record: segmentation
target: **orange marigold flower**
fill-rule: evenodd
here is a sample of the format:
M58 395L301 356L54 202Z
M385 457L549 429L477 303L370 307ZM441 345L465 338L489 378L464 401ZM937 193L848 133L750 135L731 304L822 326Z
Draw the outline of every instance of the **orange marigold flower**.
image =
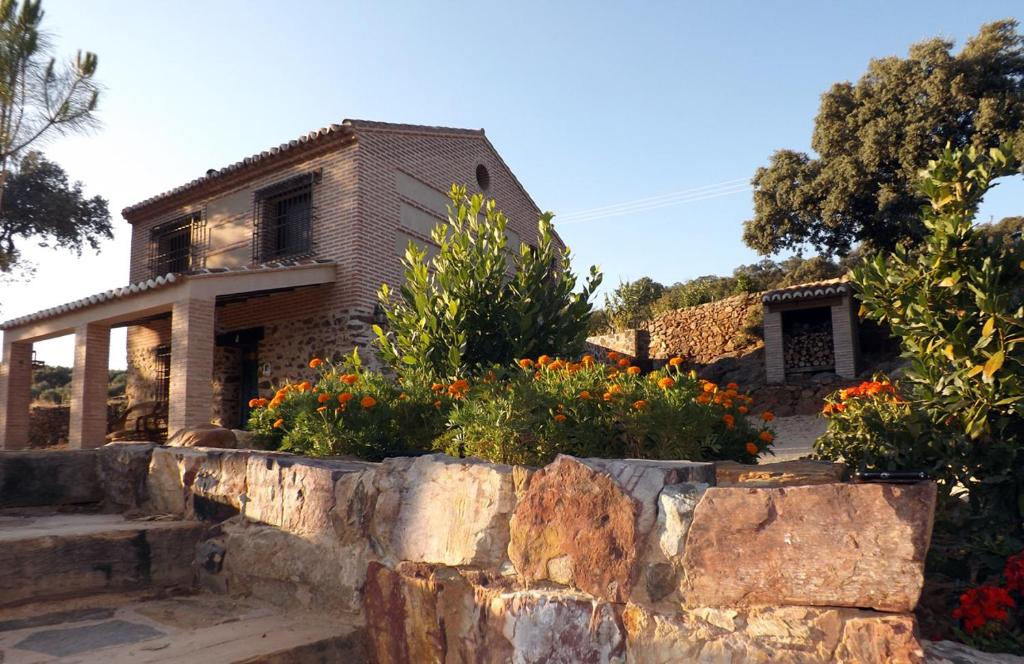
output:
M431 386L431 390L436 393L436 392L440 392L444 389L444 385L440 383L433 383Z
M591 399L591 394L588 390L584 390L580 392L579 397L584 400L588 400Z
M603 400L606 401L611 401L613 395L609 392L605 392L602 396Z
M746 414L749 410L747 406L742 405L740 406L739 406L737 410L742 414Z
M730 414L725 414L722 419L726 425L727 429L733 429L735 425L735 418Z
M613 384L608 388L608 392L614 395L619 395L622 391L621 386L617 384Z
M269 408L274 409L281 405L284 399L281 397L275 396L269 403Z
M457 398L462 398L469 389L469 382L465 379L459 379L451 384L448 389L448 393Z
M582 355L581 362L582 366L586 367L590 367L594 365L595 361L593 355L589 354Z
M696 402L704 405L708 405L711 400L707 394L703 393L696 398Z
M735 382L731 382L726 385L726 388L729 390L735 391L739 389L739 385Z
M838 413L841 413L845 411L847 407L846 404L842 403L837 403L839 404L835 404L834 411Z
M680 357L677 356L670 359L668 364L673 367L677 367L683 364L684 360Z
M552 371L556 371L561 369L565 367L565 363L561 360L555 360L548 365L547 368Z
M435 400L434 404L433 404L435 408L440 408L442 404L443 403L439 400Z
M630 362L628 358L623 358L618 360L617 365L621 368L626 368L630 366Z
M766 430L761 432L760 432L758 436L760 440L765 441L763 442L769 443L773 441L774 437L772 433Z
M314 369L318 368L323 362L321 358L313 357L309 362L308 367Z
M403 392L399 394L398 399L401 400L406 400L407 398L407 394Z
M554 420L559 423L565 422L567 418L564 414L559 413L554 415Z
M618 353L614 351L608 351L607 356L608 360L613 361L617 360L619 357L619 353Z
M319 403L324 403L330 399L330 395L325 393L322 393L318 395L317 400Z
M364 409L371 409L377 404L377 400L371 396L367 395L361 399L360 404Z
M640 399L634 402L632 407L636 410L642 410L646 408L649 403L645 400Z
M826 415L830 415L833 411L834 409L833 404L829 403L826 403L822 409L822 414Z
M249 400L248 405L249 408L256 408L260 407L259 401L261 401L257 398L254 398Z
M300 393L304 393L312 389L312 384L308 381L302 381L297 387Z
M714 392L717 390L717 386L713 383L709 381L703 381L703 388L704 392Z
M327 409L327 407L325 406L321 406L317 408L316 411L322 413L326 411Z
M343 383L350 386L356 383L359 379L358 375L354 374L343 374L340 379Z
M354 394L345 392L347 393L342 393L338 395L337 399L341 404L345 404L349 401L354 398Z
M545 366L551 362L552 358L548 355L545 354L540 356L537 361L537 365L538 364L542 366Z
M775 416L773 412L769 411L764 411L761 415L762 420L766 422L770 422L774 420Z
M518 360L518 364L521 368L526 369L531 368L534 364L533 360L526 358Z
M658 386L662 389L668 389L674 386L676 382L672 377L666 376L658 380Z
M284 419L278 419L273 423L272 427L276 429L282 427L284 423Z
M747 442L745 447L747 452L752 456L756 456L759 452L759 448L752 442Z
M631 375L637 375L641 373L641 368L636 366L632 366L627 369L627 373Z

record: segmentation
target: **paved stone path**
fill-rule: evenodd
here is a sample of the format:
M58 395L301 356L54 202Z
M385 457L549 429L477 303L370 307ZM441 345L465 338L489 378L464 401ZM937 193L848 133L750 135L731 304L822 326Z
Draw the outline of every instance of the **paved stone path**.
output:
M774 456L767 456L762 459L765 463L797 459L811 454L814 441L826 431L826 420L818 415L799 415L795 416L777 418L772 423L775 433Z

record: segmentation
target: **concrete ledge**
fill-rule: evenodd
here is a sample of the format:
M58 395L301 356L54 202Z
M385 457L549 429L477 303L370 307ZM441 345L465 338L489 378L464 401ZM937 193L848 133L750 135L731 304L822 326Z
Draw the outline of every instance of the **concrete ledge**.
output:
M0 451L0 508L69 505L98 503L103 497L97 466L97 454L95 450L20 451Z

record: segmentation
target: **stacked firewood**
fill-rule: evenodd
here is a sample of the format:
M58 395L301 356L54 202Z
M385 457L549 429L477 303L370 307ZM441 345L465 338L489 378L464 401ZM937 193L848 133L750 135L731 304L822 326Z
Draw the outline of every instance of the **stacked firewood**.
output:
M795 327L791 334L784 336L784 361L787 368L794 369L818 367L830 367L834 365L833 334L827 325L809 325Z

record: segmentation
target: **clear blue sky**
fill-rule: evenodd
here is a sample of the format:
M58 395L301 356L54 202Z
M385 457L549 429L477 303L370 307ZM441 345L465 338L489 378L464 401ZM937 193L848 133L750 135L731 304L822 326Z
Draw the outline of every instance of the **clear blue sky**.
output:
M940 34L961 44L985 22L1022 13L1020 1L952 2L514 2L359 2L44 0L45 22L61 55L83 47L99 54L99 77L107 88L100 103L101 128L90 135L55 140L45 150L91 191L109 198L118 236L97 256L73 257L48 251L30 251L39 273L31 284L0 285L0 319L16 316L126 283L129 229L119 215L120 208L251 154L346 117L482 128L542 208L565 214L749 177L777 148L807 149L820 94L836 81L859 78L870 58L904 53L912 42ZM645 275L669 283L708 273L723 273L757 258L740 240L741 225L753 209L748 192L558 227L575 252L580 273L592 262L602 265L608 286ZM983 212L997 217L1023 212L1024 186L1013 184L993 194ZM40 359L65 365L71 361L67 340L39 344ZM117 336L111 366L123 366L123 337Z

